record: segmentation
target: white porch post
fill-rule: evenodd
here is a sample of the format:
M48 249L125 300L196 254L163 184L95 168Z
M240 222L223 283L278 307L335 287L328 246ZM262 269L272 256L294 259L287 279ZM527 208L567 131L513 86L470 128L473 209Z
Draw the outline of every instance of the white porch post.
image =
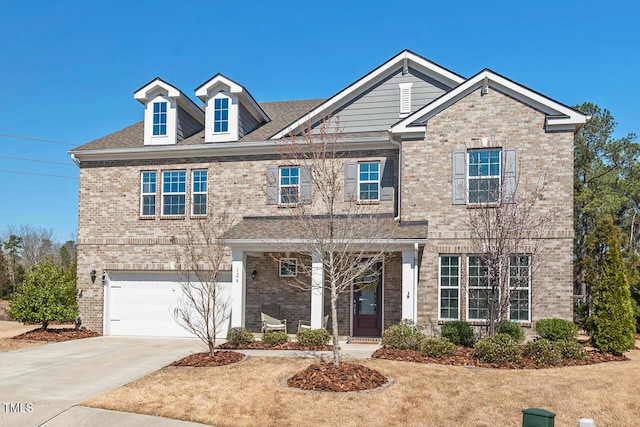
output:
M324 307L324 285L324 274L322 254L316 253L312 255L311 294L311 329L319 329L323 327Z
M245 306L246 284L246 272L245 270L246 256L242 250L232 250L232 274L231 319L231 327L245 327Z
M402 319L409 319L416 322L417 318L415 310L416 304L416 299L414 283L416 263L415 252L412 248L411 250L402 250Z

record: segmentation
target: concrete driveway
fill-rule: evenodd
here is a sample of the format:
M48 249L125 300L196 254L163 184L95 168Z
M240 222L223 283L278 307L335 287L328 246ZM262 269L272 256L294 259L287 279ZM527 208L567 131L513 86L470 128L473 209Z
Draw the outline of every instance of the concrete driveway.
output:
M0 426L69 426L69 416L79 410L71 407L90 397L120 386L163 367L186 355L205 350L200 341L194 338L100 337L51 344L8 352L0 354ZM108 416L111 411L91 410L98 414ZM150 425L143 419L138 425ZM105 421L104 425L114 424Z

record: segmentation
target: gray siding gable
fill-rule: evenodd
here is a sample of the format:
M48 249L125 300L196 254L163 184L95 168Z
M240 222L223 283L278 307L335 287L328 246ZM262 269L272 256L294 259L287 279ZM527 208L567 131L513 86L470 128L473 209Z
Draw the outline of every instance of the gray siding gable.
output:
M196 119L189 114L182 108L178 105L177 114L177 143L203 130L204 126Z
M399 83L412 83L411 92L411 112L414 112L450 90L451 88L420 72L413 68L409 67L408 73L403 75L400 67L386 78L362 94L332 113L333 121L339 120L340 127L344 133L357 132L385 131L400 120L400 94Z
M258 121L254 116L250 114L246 107L241 103L239 105L239 110L238 137L239 139L250 133L252 131L257 128L260 123Z

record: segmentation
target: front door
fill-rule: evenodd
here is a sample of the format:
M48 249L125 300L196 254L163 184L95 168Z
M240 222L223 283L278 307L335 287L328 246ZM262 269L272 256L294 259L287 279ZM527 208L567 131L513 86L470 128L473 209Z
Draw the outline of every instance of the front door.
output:
M378 262L370 270L356 279L354 283L353 300L353 336L362 337L380 337L382 330L382 263Z

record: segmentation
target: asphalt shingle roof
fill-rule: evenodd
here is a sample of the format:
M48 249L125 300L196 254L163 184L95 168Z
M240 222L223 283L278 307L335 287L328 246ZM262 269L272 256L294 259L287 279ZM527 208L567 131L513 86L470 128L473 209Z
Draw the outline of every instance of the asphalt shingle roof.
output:
M261 107L271 120L242 137L238 142L253 142L264 141L322 103L326 99L312 99L308 100L282 101L258 103ZM123 129L85 144L74 149L74 151L137 148L144 148L144 122L140 121ZM191 145L204 144L204 130L180 141L177 145Z

